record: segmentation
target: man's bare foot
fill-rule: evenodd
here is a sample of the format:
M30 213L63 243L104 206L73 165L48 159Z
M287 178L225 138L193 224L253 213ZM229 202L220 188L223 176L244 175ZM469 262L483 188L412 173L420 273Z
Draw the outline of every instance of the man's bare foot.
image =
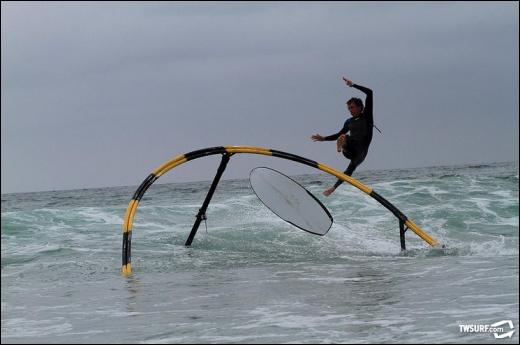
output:
M346 135L344 134L341 134L337 140L337 152L342 152L343 144L344 144Z
M336 188L332 187L328 189L323 192L323 195L328 197L331 194L336 190L334 189Z

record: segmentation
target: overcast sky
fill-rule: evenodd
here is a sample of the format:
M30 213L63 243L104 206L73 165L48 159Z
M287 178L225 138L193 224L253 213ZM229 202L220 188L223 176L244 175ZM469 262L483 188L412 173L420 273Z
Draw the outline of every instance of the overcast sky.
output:
M335 151L335 142L312 142L309 137L316 132L325 135L337 133L348 116L345 107L346 99L365 96L342 82L341 75L374 90L374 119L383 134L375 133L368 157L357 171L519 160L519 2L253 2L207 3L157 2L71 3L63 2L1 2L1 193L137 185L159 165L177 155L205 147L228 145L248 145L261 146L294 153L344 170L349 162ZM291 174L320 172L298 164L268 157L235 155L223 178L245 178L253 166L270 165ZM220 158L216 156L189 162L161 178L158 183L212 179Z

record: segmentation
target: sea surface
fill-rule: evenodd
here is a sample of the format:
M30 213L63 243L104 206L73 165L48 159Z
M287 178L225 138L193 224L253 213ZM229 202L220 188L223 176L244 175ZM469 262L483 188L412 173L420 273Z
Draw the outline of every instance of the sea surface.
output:
M1 343L462 343L519 343L519 162L505 163L359 172L354 176L390 201L425 231L445 245L446 249L431 248L410 230L406 234L407 251L400 252L398 220L375 200L345 183L329 198L320 193L336 180L325 174L291 176L322 201L334 218L334 224L326 236L316 236L303 231L280 219L262 204L251 189L248 180L221 180L191 248L183 246L211 181L163 184L158 181L145 194L137 210L132 235L132 276L121 276L122 224L126 208L138 186L1 195ZM462 325L489 325L512 320L513 329L506 322L501 332L462 332ZM512 337L496 338L514 329Z

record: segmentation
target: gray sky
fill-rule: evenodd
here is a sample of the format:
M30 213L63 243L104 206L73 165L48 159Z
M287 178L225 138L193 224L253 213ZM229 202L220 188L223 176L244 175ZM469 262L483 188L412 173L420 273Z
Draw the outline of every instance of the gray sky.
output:
M347 117L345 101L354 96L365 98L359 91L344 86L341 75L374 90L374 118L383 134L375 133L368 157L358 170L512 161L518 160L519 124L519 2L349 2L145 3L71 3L63 2L41 3L1 2L1 193L131 185L138 185L157 166L179 154L206 147L225 145L256 145L291 152L344 170L349 162L335 151L335 142L312 143L311 134L329 135L339 131ZM245 178L252 167L262 165L277 167L290 174L319 172L298 164L268 157L235 155L223 178ZM213 156L184 164L161 178L158 183L212 179L220 157Z

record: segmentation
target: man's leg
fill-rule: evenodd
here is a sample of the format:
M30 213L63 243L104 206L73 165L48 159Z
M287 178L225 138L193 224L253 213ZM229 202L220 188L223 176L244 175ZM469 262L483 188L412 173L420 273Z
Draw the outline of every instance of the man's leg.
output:
M364 160L367 154L368 150L367 149L352 157L352 158L349 165L345 171L344 172L345 175L351 176L354 171ZM329 188L323 192L323 195L328 196L333 193L338 186L342 183L342 180L338 179L334 186ZM348 156L345 154L345 150L343 155Z
M350 163L346 170L344 172L346 175L351 176L355 169L363 162L366 157L367 153L367 150L364 150L356 155L356 156L352 158Z

